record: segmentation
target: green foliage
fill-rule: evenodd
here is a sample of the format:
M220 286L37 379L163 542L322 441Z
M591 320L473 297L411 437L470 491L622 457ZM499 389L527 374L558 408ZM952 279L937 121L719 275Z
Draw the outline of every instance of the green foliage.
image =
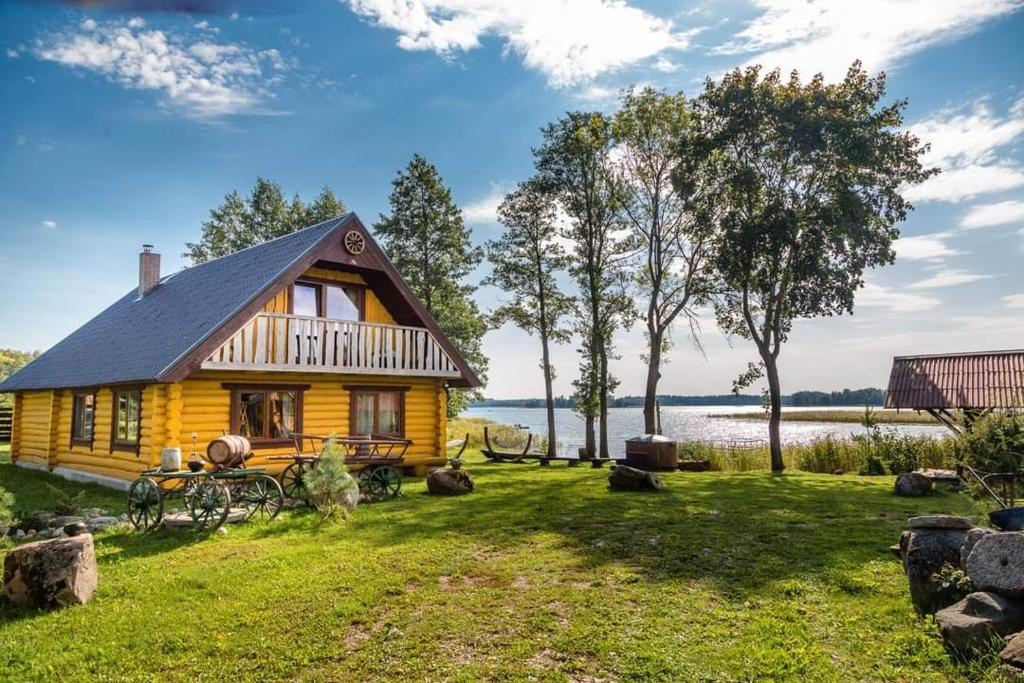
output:
M40 355L40 351L21 351L13 349L0 349L0 381L2 381L32 361ZM0 405L11 405L11 399L10 394L0 393Z
M715 211L706 215L716 224L715 265L724 291L715 310L721 329L753 341L765 366L773 404L773 420L770 429L774 456L782 457L776 422L781 392L776 360L795 320L853 312L855 292L862 286L864 270L894 261L892 245L911 206L900 194L904 187L922 181L936 171L923 169L919 159L926 149L912 134L902 130L904 101L881 105L885 92L885 74L870 78L856 62L842 81L828 84L820 75L803 84L796 71L785 81L777 70L764 74L758 66L732 71L717 83L709 80L694 106L695 124L681 142L677 182L684 186L694 177L717 179L708 189Z
M358 481L348 472L343 451L331 440L326 441L316 466L312 468L305 474L304 481L313 503L325 518L341 517L346 519L348 510L345 502L358 487Z
M957 453L964 462L975 469L987 473L1017 473L1024 469L1024 414L993 413L974 422L971 429L959 435L957 441ZM998 489L1000 495L1011 508L1016 502L1019 476L992 478L988 484Z
M77 515L82 506L82 499L84 495L85 491L79 491L72 493L64 489L58 488L48 484L47 487L52 495L55 502L52 510L58 515L67 516Z
M973 584L968 575L961 569L948 563L944 563L940 570L932 574L930 580L942 594L946 595L950 604L958 602L974 591Z
M202 225L202 239L197 243L187 243L184 256L197 264L294 232L300 229L346 214L345 204L338 200L331 189L325 186L317 197L307 206L297 193L289 203L278 183L259 177L248 197L243 198L236 190L226 195L222 204L210 211L210 218Z
M13 527L15 522L15 498L13 494L6 490L0 489L0 529L7 529ZM0 538L4 533L0 531Z
M472 296L477 287L464 282L483 258L483 249L471 245L469 229L465 226L461 210L455 204L436 168L420 155L414 155L405 170L397 173L389 199L391 216L382 215L374 228L390 258L415 294L482 381L486 381L488 361L482 350L482 338L488 326ZM451 390L448 397L448 413L452 417L462 411L476 392Z

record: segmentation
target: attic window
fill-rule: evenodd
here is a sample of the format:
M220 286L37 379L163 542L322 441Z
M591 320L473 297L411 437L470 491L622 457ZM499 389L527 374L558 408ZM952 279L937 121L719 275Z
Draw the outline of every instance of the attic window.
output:
M365 288L355 284L320 281L298 281L292 289L292 313L296 315L326 318L336 320L347 320L358 321L364 319Z

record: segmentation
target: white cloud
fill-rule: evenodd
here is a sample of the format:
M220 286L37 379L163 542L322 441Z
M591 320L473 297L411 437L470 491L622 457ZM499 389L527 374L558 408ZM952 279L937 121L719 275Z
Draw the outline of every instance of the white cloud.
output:
M1024 185L1024 170L1019 164L1000 153L1024 133L1024 106L1018 101L1003 118L995 115L985 101L974 104L970 110L962 108L944 110L911 126L910 130L924 142L931 144L931 149L922 159L926 165L939 167L942 172L919 185L907 189L903 194L912 201L926 201L935 200L957 202L987 193L1006 191Z
M127 21L127 25L132 28L140 28L145 27L146 23L144 19L140 17L133 17ZM200 22L205 24L207 22Z
M672 73L678 70L681 67L667 58L661 57L653 65L654 69L663 73Z
M940 271L930 277L912 284L908 286L913 289L931 289L947 287L969 283L991 278L993 276L969 272L962 270L949 269Z
M485 37L495 36L504 41L505 52L519 55L527 67L542 72L554 87L565 87L586 82L598 75L648 60L668 50L686 48L693 31L678 32L671 21L659 18L619 0L347 0L353 11L380 26L399 32L398 44L402 49L432 51L443 56L477 49Z
M966 229L973 229L1019 222L1024 222L1024 202L1010 200L996 203L975 206L961 219L960 226Z
M507 186L500 184L492 184L489 192L485 197L464 206L462 210L465 221L471 224L493 224L497 222L497 211L499 206L508 192Z
M269 113L260 105L273 95L266 88L280 81L279 75L268 77L265 71L268 66L278 74L288 66L275 50L256 51L242 45L212 43L205 40L192 42L183 37L157 30L146 30L142 20L100 23L88 18L76 28L45 36L37 41L34 52L37 57L73 68L93 71L127 88L158 91L164 96L163 103L174 107L195 118L205 118L244 113Z
M6 53L7 57L11 59L17 59L21 56L18 50L10 48L6 48Z
M209 31L213 33L219 33L220 29L210 24L207 20L203 20L193 25L198 30L205 31Z
M1002 299L1006 307L1016 309L1024 309L1024 293L1019 293L1006 296Z
M893 312L917 312L927 310L941 305L942 300L932 297L894 291L893 289L872 283L865 283L862 289L856 293L856 307L862 307L885 308Z
M945 241L951 234L947 232L939 232L919 236L901 237L894 243L894 248L899 259L914 261L940 262L963 253L947 245Z
M56 221L52 220L44 220L40 222L42 227L48 229L56 229L57 225Z
M720 47L718 51L728 54L760 53L749 62L781 68L785 73L795 68L805 75L821 72L829 79L842 79L853 60L860 59L869 71L890 70L911 54L936 44L956 39L976 30L985 22L1007 15L1024 5L1020 0L868 0L753 0L764 12L746 24L730 43Z

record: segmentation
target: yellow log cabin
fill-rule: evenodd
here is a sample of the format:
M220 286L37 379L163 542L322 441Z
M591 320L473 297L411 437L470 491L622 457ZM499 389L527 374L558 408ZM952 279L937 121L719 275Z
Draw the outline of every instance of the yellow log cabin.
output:
M141 471L159 466L162 449L179 447L186 459L194 448L202 457L210 440L227 433L246 435L253 447L252 465L278 469L283 465L265 456L295 453L295 434L354 436L373 434L412 440L403 464L411 471L445 463L447 388L480 386L478 378L415 296L357 217L350 214L161 278L159 256L146 246L140 255L139 286L4 382L0 391L14 393L11 457L17 465L50 471L68 478L125 488Z

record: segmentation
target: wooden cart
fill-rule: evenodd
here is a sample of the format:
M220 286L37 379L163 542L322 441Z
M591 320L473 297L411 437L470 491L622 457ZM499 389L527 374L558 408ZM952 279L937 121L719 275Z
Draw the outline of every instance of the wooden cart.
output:
M187 515L195 529L207 531L216 529L223 525L233 513L246 520L254 518L270 520L275 518L284 504L284 494L278 481L266 473L263 468L248 468L193 472L187 470L167 472L159 470L146 470L130 485L127 498L128 516L135 528L146 531L153 529L171 515L182 516Z
M412 440L380 435L331 437L305 434L294 434L295 454L268 456L268 460L290 461L278 479L286 496L300 500L308 500L309 495L304 480L305 474L317 465L325 442L330 441L344 449L345 463L348 467L359 470L357 474L360 492L377 499L395 498L400 494L402 479L401 465Z

